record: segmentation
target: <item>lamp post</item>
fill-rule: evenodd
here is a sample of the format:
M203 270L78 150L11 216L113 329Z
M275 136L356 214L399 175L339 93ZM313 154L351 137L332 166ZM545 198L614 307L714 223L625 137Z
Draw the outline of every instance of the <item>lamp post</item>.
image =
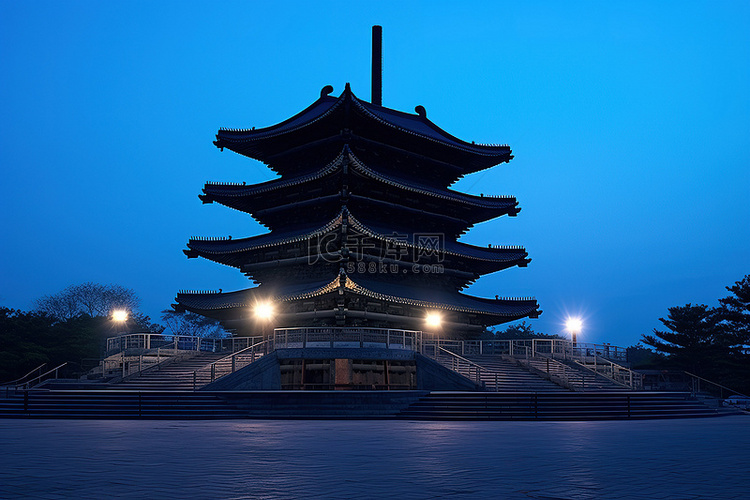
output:
M122 309L111 310L111 318L114 325L115 332L119 335L122 335L122 330L128 319L129 315L127 310ZM127 337L120 337L121 361L121 369L122 377L124 377L128 374L129 370L126 369L125 355L125 351L127 348ZM102 369L103 375L105 370L105 366L103 364Z
M427 328L430 332L435 332L441 328L442 324L442 316L440 312L436 311L427 311L424 321ZM436 344L435 351L435 357L439 354L438 350L439 346L439 337L436 336L435 340Z
M571 334L572 343L574 350L577 346L577 336L580 332L582 328L582 320L577 317L569 317L566 322L566 328Z
M129 318L129 312L124 309L116 309L111 311L111 318L113 329L117 335L122 335L126 329L126 325Z
M262 326L261 331L265 341L266 339L266 327L270 322L274 315L274 309L273 305L269 300L264 302L258 302L254 307L254 315L257 321L261 322Z
M113 310L112 313L112 320L117 323L122 323L126 322L129 316L128 312L129 311L121 309L117 309L119 310Z
M427 313L425 317L425 324L429 327L435 329L441 328L442 320L442 315L438 312L432 311Z

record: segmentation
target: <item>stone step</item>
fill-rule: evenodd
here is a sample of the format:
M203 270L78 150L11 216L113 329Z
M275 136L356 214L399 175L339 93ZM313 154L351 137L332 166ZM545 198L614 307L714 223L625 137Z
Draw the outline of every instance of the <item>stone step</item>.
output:
M726 414L726 410L713 408L695 400L689 400L686 393L605 392L601 393L524 393L389 391L296 391L218 392L208 393L156 391L41 391L28 392L28 408L24 411L24 398L20 395L0 400L0 417L15 418L51 418L156 419L278 418L297 419L398 418L418 420L588 420L703 417Z
M174 361L164 366L146 371L135 377L127 379L111 386L110 389L121 390L159 390L163 391L178 390L191 390L202 387L211 382L210 365L231 353L200 353L193 357ZM218 367L215 371L217 377L221 371ZM227 363L221 362L222 366Z
M697 401L689 400L686 393L640 393L604 392L594 393L529 394L523 396L497 393L432 393L422 397L419 401L400 413L398 417L425 420L477 420L482 419L501 420L524 419L575 420L662 418L678 418L717 416L720 412Z
M215 395L190 392L156 392L104 391L31 391L28 395L28 400L21 396L1 400L0 409L0 416L9 417L69 418L161 418L190 419L245 418L246 413L234 407Z
M488 391L508 391L527 392L532 391L561 392L567 390L554 383L528 371L517 365L498 356L464 356L469 360L483 368L480 372L479 379ZM440 356L436 359L447 367L452 369L452 359L448 356ZM466 371L463 375L474 380L476 374Z

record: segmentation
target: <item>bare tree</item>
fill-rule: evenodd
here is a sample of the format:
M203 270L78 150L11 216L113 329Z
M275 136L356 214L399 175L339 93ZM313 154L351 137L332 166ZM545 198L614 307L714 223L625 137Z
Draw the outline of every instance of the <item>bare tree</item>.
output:
M166 325L167 331L175 335L193 336L211 338L222 338L228 335L221 325L218 321L201 315L189 312L184 312L180 313L170 309L162 311L161 319Z
M72 285L58 293L41 297L35 301L35 309L48 315L60 321L64 321L84 315L95 317L109 316L113 310L122 308L130 312L136 311L141 301L133 290L116 284L104 285L88 282L77 285Z

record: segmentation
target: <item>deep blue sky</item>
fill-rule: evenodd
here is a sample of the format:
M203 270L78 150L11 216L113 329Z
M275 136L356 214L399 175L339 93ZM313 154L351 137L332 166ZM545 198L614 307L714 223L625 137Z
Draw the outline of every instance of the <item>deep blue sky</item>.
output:
M545 312L533 327L547 333L558 333L568 311L585 317L584 339L630 345L657 326L669 307L689 302L714 304L728 286L750 271L750 4L745 2L474 2L466 6L453 2L278 2L9 2L0 2L0 164L2 172L0 271L0 305L29 309L35 298L84 281L120 284L135 289L143 300L143 311L156 318L180 288L237 290L249 284L239 271L181 254L190 235L247 237L263 231L250 217L219 205L202 205L197 196L206 180L260 182L274 177L262 164L212 146L218 127L268 127L312 104L327 83L339 94L348 81L359 98L370 98L370 26L384 25L384 105L408 112L423 104L431 121L464 140L510 144L516 158L508 164L463 179L455 187L473 193L516 195L523 209L517 218L503 218L476 226L462 241L478 244L523 244L533 259L528 268L508 270L482 278L469 291L481 296L536 296Z

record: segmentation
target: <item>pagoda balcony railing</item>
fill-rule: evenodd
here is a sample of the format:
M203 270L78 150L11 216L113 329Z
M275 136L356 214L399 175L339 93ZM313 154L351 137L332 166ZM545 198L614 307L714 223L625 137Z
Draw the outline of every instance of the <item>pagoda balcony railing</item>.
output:
M299 328L278 328L274 330L272 338L272 349L293 348L366 348L404 349L421 352L422 331L361 327L301 327Z

